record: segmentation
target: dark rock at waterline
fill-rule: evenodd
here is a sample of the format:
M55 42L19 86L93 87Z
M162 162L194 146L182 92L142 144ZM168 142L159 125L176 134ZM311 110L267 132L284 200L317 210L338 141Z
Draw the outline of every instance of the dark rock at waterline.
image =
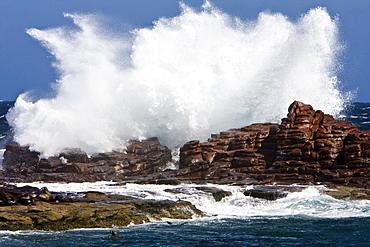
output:
M197 190L200 190L209 193L211 193L214 198L216 202L220 201L224 198L232 195L232 193L228 191L225 191L221 189L213 187L196 187Z
M361 199L370 200L370 190L368 189L351 187L347 186L330 186L323 192L326 194L338 199L354 199L358 200Z
M106 228L126 226L130 224L143 224L151 221L151 219L160 220L163 218L172 219L189 219L205 215L189 202L182 201L156 200L144 200L126 196L106 194L99 192L90 192L78 193L69 196L68 200L56 200L60 197L66 197L58 192L57 196L54 192L51 201L46 200L51 194L46 188L42 189L28 186L20 187L9 186L0 187L0 208L0 230L52 230L56 231L80 228ZM30 203L23 203L27 198L34 198ZM5 192L10 199L5 199L2 196Z
M319 110L314 110L312 106L296 101L289 107L287 117L282 119L281 124L265 123L259 123L237 129L232 129L215 134L206 142L194 140L184 144L180 151L179 170L166 170L172 159L170 150L160 144L157 138L152 138L142 141L132 141L125 152L111 152L98 154L90 158L84 153L79 150L68 150L58 156L40 160L39 153L13 143L7 145L4 155L2 180L17 179L21 181L33 181L40 180L53 182L60 181L69 181L82 182L104 180L128 182L176 185L183 182L200 183L235 184L270 184L274 183L287 184L320 184L354 186L370 188L370 131L361 131L355 126L350 124L346 121L337 120Z
M277 199L286 197L289 193L296 192L300 192L305 188L301 187L294 187L274 186L257 186L257 187L250 189L246 190L244 193L245 196L249 196L268 200L277 200Z
M0 187L0 206L5 205L14 205L19 204L24 205L28 205L36 201L45 201L50 202L54 200L52 195L46 187L39 189L35 187L27 186L19 187L12 185L4 185Z
M222 189L210 186L204 186L200 187L194 187L194 189L207 193L211 195L212 195L216 202L218 202L222 200L224 198L232 195L232 193L228 191L222 190ZM194 192L191 192L187 189L182 187L178 187L176 188L172 188L166 189L163 191L175 194L191 194Z

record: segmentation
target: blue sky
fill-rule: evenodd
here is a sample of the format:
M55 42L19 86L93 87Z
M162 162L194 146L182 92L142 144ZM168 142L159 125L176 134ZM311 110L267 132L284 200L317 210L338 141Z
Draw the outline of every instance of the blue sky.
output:
M72 26L70 19L64 18L62 13L100 13L122 24L128 25L132 28L150 26L152 22L162 16L169 17L180 14L179 2L174 0L43 0L0 0L0 100L15 100L19 94L33 89L38 95L47 94L50 83L54 82L56 78L55 70L50 66L53 60L50 54L36 41L26 34L25 30L32 27L42 29L67 25ZM338 15L340 24L340 39L346 46L345 51L341 57L343 68L338 75L344 90L349 91L358 90L354 101L365 102L370 102L370 72L369 68L370 60L370 0L364 0L234 0L213 0L214 5L225 12L245 20L255 20L261 11L269 10L273 12L280 12L294 20L311 8L318 6L323 6L327 8L331 16ZM183 0L187 5L198 8L203 4L203 0Z

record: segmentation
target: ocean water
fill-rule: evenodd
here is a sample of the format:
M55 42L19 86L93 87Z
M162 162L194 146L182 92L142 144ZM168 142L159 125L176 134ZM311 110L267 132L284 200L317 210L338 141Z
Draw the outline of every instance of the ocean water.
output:
M153 19L153 26L126 31L112 30L103 24L97 16L89 14L65 14L76 26L40 30L33 28L26 31L56 58L53 64L58 74L48 98L40 98L27 92L19 96L15 102L0 102L0 157L4 151L5 144L14 139L23 145L28 144L46 156L60 152L64 148L81 148L89 153L123 149L128 140L157 136L164 145L175 148L192 139L206 140L213 133L258 122L279 122L287 113L288 106L295 100L299 100L325 112L347 120L364 130L370 129L370 103L350 103L350 93L341 91L340 82L336 76L342 65L340 60L343 49L338 37L338 18L330 16L325 8L317 7L305 13L297 20L291 20L279 13L262 12L256 20L243 20L227 14L206 1L202 10L194 10L184 5L178 17ZM164 220L144 225L112 228L119 233L120 238L112 239L108 229L77 229L59 232L31 231L0 231L0 246L370 246L370 200L338 200L323 194L324 187L310 187L275 201L267 201L244 196L243 192L247 187L211 185L232 192L231 196L216 203L211 195L198 190L192 185L167 186L130 184L113 187L109 181L100 183L60 184L31 183L32 186L47 186L50 191L99 191L122 194L149 199L187 200L206 213L207 217L188 220ZM181 193L169 193L168 188L179 188Z
M0 148L4 148L5 147L4 145L11 140L12 135L11 133L11 129L6 118L6 115L9 109L14 106L14 102L12 101L0 101Z
M119 239L112 239L108 229L75 230L60 232L0 232L0 246L116 246L222 246L345 246L370 246L369 234L370 220L366 218L327 219L300 217L256 217L245 219L216 219L211 220L174 223L170 225L162 222L139 226L134 226L115 230L119 235Z
M207 217L188 220L174 220L164 219L160 222L154 222L144 225L107 229L78 229L60 232L32 231L0 231L0 246L127 246L370 246L370 200L338 200L326 195L322 194L323 187L310 187L301 192L289 194L287 198L279 199L275 201L267 201L244 196L243 192L247 187L211 185L232 192L232 196L225 198L219 202L215 202L212 196L196 189L190 185L171 186L163 185L141 185L129 184L122 186L114 186L109 182L99 182L101 183L59 184L31 183L32 186L41 187L46 186L52 191L65 191L69 192L98 191L123 194L140 198L153 199L185 200L193 203L199 209L206 213ZM343 114L347 120L364 130L369 130L370 103L352 103ZM10 129L6 122L6 118L2 118L3 123L0 135L6 136ZM0 102L0 108L5 113L13 102ZM166 192L166 188L180 188L183 193L173 194ZM113 240L109 233L111 229L119 232L119 238Z
M206 217L187 220L175 220L167 219L143 225L133 225L126 227L105 229L77 229L59 232L47 231L20 231L14 232L0 231L0 246L134 246L370 246L370 201L366 200L357 201L345 200L338 200L323 194L324 187L316 186L307 187L303 191L289 194L286 198L270 201L248 197L241 194L247 187L233 186L207 185L231 191L232 195L216 202L210 194L197 190L195 185L180 185L176 186L160 185L143 185L129 184L118 186L110 186L114 183L104 182L99 183L67 184L32 183L31 185L39 187L46 186L53 191L87 191L91 190L135 196L139 198L156 199L188 200L206 213ZM111 229L119 233L119 238L113 239L109 234ZM182 192L174 194L164 190L176 188Z
M354 103L349 105L344 113L344 118L352 124L357 126L359 129L364 130L370 130L370 103Z
M163 219L163 221L141 225L107 229L78 229L60 232L32 231L0 231L0 246L128 246L370 246L370 200L338 200L326 195L322 194L323 187L310 187L303 191L291 194L286 198L279 199L275 201L267 201L244 196L243 192L247 187L211 185L232 192L232 196L225 198L219 202L215 202L212 196L196 189L194 185L169 186L165 185L141 185L129 184L122 186L114 186L109 182L98 182L100 183L60 184L31 183L32 186L41 187L46 186L52 191L65 191L69 192L98 191L123 194L140 198L153 199L186 200L191 202L199 209L206 213L207 217L188 220L175 220ZM343 114L344 118L364 130L369 130L370 103L352 103ZM11 131L4 116L0 135L5 136ZM14 102L0 102L0 108L4 114ZM180 188L183 193L173 194L166 192L166 188ZM110 235L110 229L119 232L119 238L113 239Z

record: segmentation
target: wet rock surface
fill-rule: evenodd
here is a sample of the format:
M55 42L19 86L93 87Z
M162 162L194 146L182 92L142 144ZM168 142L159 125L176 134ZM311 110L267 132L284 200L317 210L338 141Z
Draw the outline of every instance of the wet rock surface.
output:
M110 195L99 192L87 192L71 195L67 195L59 193L47 193L48 197L42 197L47 189L40 189L28 186L23 187L9 186L2 186L0 190L3 193L7 193L17 199L11 202L1 197L0 210L0 230L53 230L55 231L79 228L109 228L126 226L130 224L141 224L164 218L171 219L189 219L204 216L202 212L195 208L191 203L183 201L155 200L145 200L119 195ZM34 200L26 205L20 201L20 198L30 195Z
M306 188L302 187L296 187L276 186L258 186L251 189L246 190L244 193L245 196L249 196L268 200L277 200L277 199L286 197L289 193L296 192L300 192L304 189Z
M195 216L205 216L189 202L164 200L160 201L138 199L130 196L115 195L91 191L80 193L54 193L45 188L40 189L29 186L17 187L8 183L41 181L50 182L78 182L115 181L119 184L128 183L178 185L182 183L194 183L196 192L209 194L217 203L230 196L232 193L206 184L229 184L241 186L253 185L253 188L246 187L244 195L267 200L276 200L284 197L293 192L299 192L306 187L289 186L293 184L312 185L318 184L328 186L322 192L339 199L370 199L370 131L362 131L345 121L335 119L331 116L300 102L294 102L289 108L287 117L283 119L280 124L268 123L259 123L237 129L232 129L212 135L206 143L195 140L185 143L181 149L178 163L172 161L171 150L160 144L157 138L130 142L125 151L114 151L90 156L78 149L65 150L57 156L40 159L40 153L14 143L7 144L4 155L3 169L0 173L0 180L3 184L0 188L0 230L64 230L78 228L107 228L139 224L163 218L189 219ZM164 190L171 193L184 193L181 187Z
M233 194L229 191L225 191L221 189L213 187L196 187L196 189L204 192L212 194L212 195L216 202L218 202L222 200L224 198L232 195Z
M370 189L359 188L346 186L330 186L324 192L324 193L333 197L337 199L353 199L362 200L360 199L370 200Z
M41 189L29 186L18 187L13 185L8 185L0 187L0 206L14 205L19 204L24 205L28 205L36 201L53 201L53 197L46 187L44 187Z
M74 192L76 193L51 192L46 188L39 189L29 186L17 187L13 185L2 185L0 191L0 230L50 230L57 231L80 228L106 228L123 227L132 224L144 224L154 220L159 221L163 219L191 219L195 217L202 217L207 216L190 203L185 201L155 200L140 199L130 196L103 193L96 191ZM309 186L288 186L268 185L264 186L245 187L244 195L262 200L277 200L286 197L289 193L300 192ZM203 186L195 185L191 188L191 185L170 187L163 191L174 194L181 193L205 193L214 198L216 204L225 198L232 196L232 192L221 189L214 186ZM326 187L320 186L318 188L321 192L339 199L370 199L370 189L341 186ZM25 203L21 198L33 198L31 202ZM3 197L5 192L9 197Z

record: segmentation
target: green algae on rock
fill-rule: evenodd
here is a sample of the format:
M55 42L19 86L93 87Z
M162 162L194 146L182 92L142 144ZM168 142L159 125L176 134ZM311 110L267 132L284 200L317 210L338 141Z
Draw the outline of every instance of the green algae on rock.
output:
M51 230L56 231L80 228L102 228L123 227L132 224L143 224L151 221L151 219L160 220L163 218L180 219L190 219L193 217L200 217L205 215L202 212L195 208L191 203L183 201L170 201L140 200L139 199L129 202L114 202L110 203L98 202L93 203L89 202L69 202L53 203L37 201L31 205L26 206L22 205L16 205L0 207L0 230L9 230L13 231L20 230Z
M357 200L362 199L370 200L370 189L361 188L345 186L332 186L327 188L331 190L328 190L324 191L324 193L333 197L337 199L353 199Z

